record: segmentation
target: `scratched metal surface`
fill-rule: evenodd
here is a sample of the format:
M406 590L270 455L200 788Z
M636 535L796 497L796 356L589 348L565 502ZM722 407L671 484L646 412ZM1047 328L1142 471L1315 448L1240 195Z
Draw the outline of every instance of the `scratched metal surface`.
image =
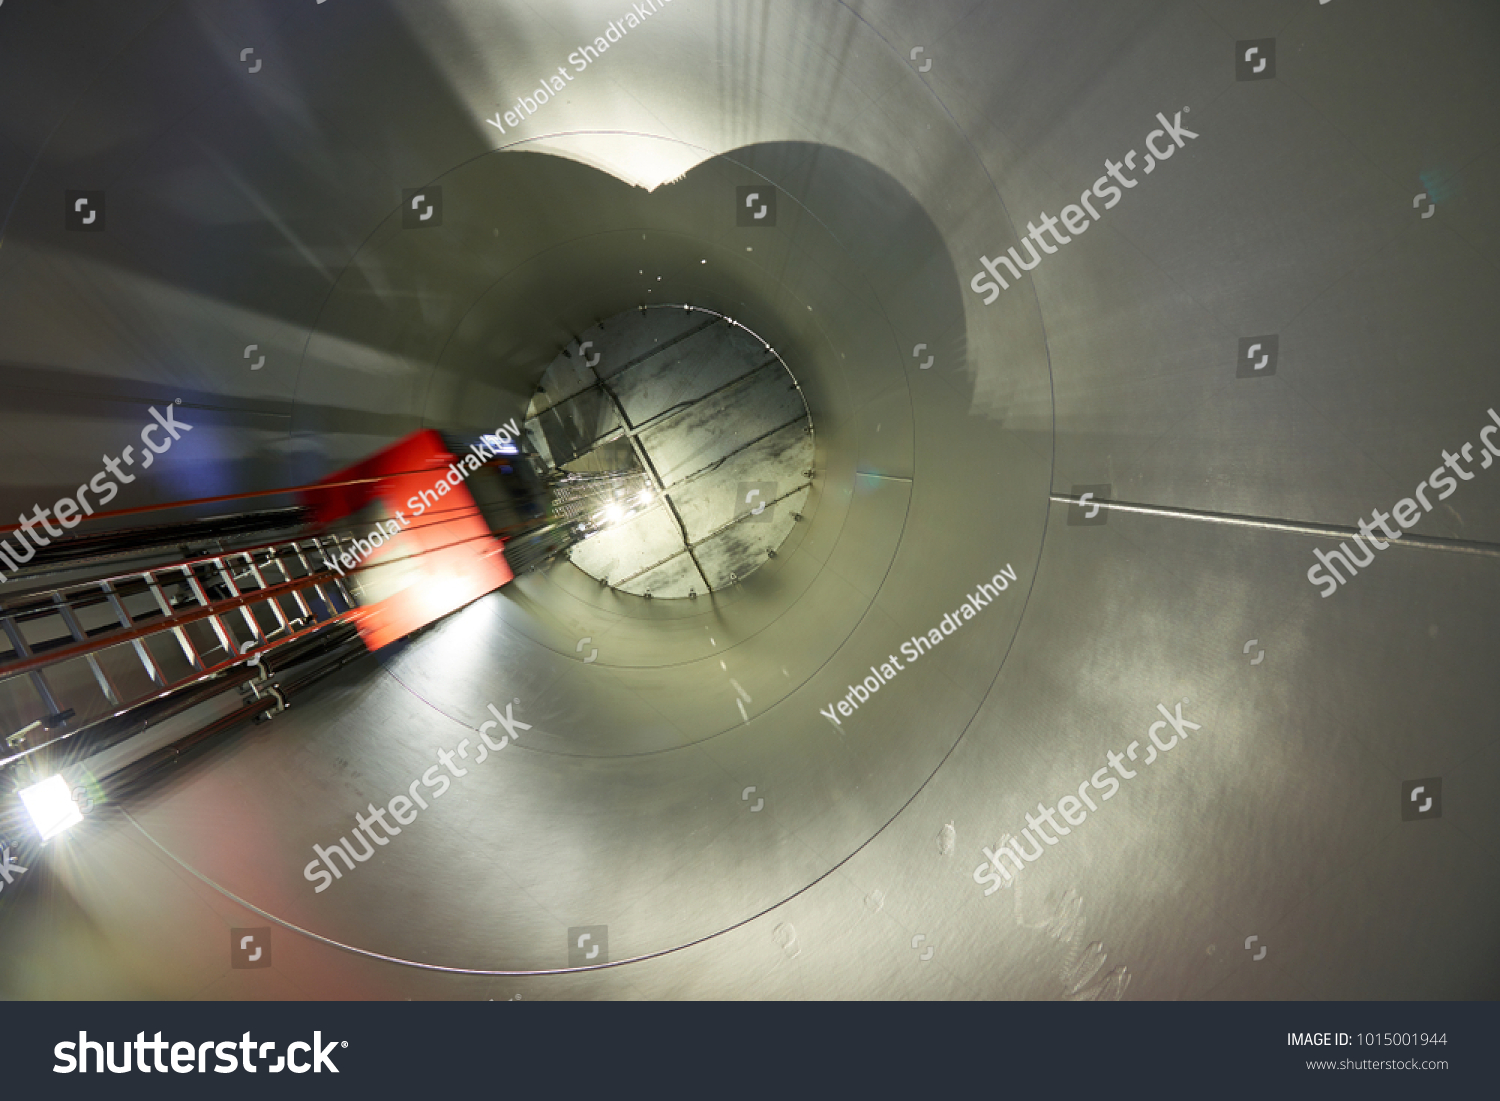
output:
M546 363L595 322L649 301L688 301L741 319L794 365L817 429L816 483L779 558L715 601L647 602L610 593L571 567L528 578L338 676L267 727L232 734L127 808L102 808L0 896L0 990L17 997L1429 998L1500 994L1500 818L1493 795L1499 473L1480 470L1414 528L1471 552L1400 544L1326 600L1304 576L1324 538L1268 524L1344 525L1394 503L1486 424L1498 336L1495 203L1498 18L1488 4L1151 2L671 3L504 135L485 123L620 13L611 2L501 3L162 4L116 0L83 21L42 5L0 10L0 189L8 211L0 257L1 514L64 495L137 430L148 405L180 396L194 429L119 505L259 489L317 477L421 425L483 431L524 413ZM988 307L969 281L1044 212L1053 214L1185 108L1194 138ZM367 862L319 893L301 872L310 859L467 739L465 774ZM1009 563L1018 580L835 725L820 713ZM1025 818L1088 786L1114 753L1134 776L1067 833ZM1011 838L1044 854L989 896L973 874ZM106 189L106 233L64 230L63 189ZM273 925L272 967L232 969L227 929ZM476 727L509 702L531 730L479 764ZM443 187L441 226L402 230L401 189ZM1237 41L1275 38L1274 78L1237 80ZM1181 702L1196 729L1145 764L1153 721ZM1404 821L1405 783L1441 777L1441 818ZM776 225L739 225L737 188L777 188ZM1274 374L1241 376L1243 340L1277 336ZM1069 497L1131 502L1088 519ZM597 966L569 932L594 926Z

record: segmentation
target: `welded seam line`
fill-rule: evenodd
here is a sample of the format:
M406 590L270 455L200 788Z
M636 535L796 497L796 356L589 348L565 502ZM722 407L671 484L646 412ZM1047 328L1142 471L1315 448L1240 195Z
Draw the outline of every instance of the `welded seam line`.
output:
M1357 527L1279 520L1269 518L1099 499L1094 498L1088 503L1116 511L1226 525L1323 537L1338 538L1363 534ZM1500 544L1480 541L1416 535L1404 532L1398 539L1390 540L1388 545L1401 545L1494 557L1500 557ZM1078 505L1082 503L1079 497L1052 494L1049 499L1056 503Z

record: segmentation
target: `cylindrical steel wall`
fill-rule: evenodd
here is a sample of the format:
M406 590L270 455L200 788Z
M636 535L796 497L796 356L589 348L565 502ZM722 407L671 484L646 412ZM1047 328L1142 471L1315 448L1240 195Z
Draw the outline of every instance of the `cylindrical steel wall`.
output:
M1497 392L1495 145L1500 22L1488 4L1091 2L892 3L566 0L538 7L478 0L304 4L117 1L80 20L51 5L0 9L0 382L4 387L3 518L73 492L174 398L191 429L113 507L311 481L419 427L482 432L521 415L546 365L599 320L640 305L686 301L739 319L777 349L802 386L818 436L814 493L778 558L715 599L652 602L611 592L567 565L523 580L338 676L266 727L231 734L135 804L97 810L33 873L54 888L1 896L0 989L13 996L740 997L1494 997L1500 976L1491 617L1497 598L1500 482L1479 442ZM1413 531L1324 598L1308 568L1422 483ZM273 969L227 970L225 927L273 925ZM328 882L307 873L341 836L371 855ZM400 798L406 825L354 841L357 818ZM528 724L504 751L479 751L494 713ZM1410 813L1410 787L1441 778L1440 819ZM1445 452L1469 474L1442 493ZM68 226L97 207L104 229Z

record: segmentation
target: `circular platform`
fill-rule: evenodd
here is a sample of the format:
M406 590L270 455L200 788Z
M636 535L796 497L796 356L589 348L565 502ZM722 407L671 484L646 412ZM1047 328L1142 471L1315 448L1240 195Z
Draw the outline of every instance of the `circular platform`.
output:
M570 550L569 559L589 576L630 595L689 599L731 588L766 563L787 540L811 492L814 456L813 426L799 384L771 345L746 327L714 311L677 304L627 311L586 331L547 368L528 409L525 430L531 446L555 472L572 475L557 487L590 535Z

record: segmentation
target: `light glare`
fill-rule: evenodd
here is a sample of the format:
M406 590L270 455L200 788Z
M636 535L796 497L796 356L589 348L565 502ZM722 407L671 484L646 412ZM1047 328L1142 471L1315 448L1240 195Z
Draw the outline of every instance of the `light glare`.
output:
M44 841L53 837L83 820L66 782L61 775L54 775L43 781L20 791L20 797Z

